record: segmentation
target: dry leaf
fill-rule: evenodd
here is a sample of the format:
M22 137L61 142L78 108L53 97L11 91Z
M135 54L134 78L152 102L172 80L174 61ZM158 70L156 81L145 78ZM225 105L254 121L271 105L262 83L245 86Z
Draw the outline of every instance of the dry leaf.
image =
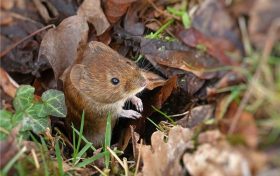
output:
M53 70L56 80L59 78L68 66L72 65L78 54L78 48L83 45L87 42L88 31L89 29L87 23L83 17L77 16L72 16L62 21L58 27L54 29L50 29L45 35L41 43L39 53L39 57L38 55L39 60L48 60Z
M185 113L186 115L181 119L177 121L177 124L182 126L183 127L193 128L194 127L198 125L204 121L212 117L214 109L214 106L212 105L200 105L202 106L198 106Z
M167 142L165 142L165 136L163 132L158 131L154 133L151 138L151 146L142 146L141 155L143 159L143 168L142 172L144 176L151 176L174 175L184 175L184 171L180 164L183 152L187 149L193 149L193 144L191 140L193 135L189 129L183 128L179 126L176 126L170 129L168 137Z
M155 68L159 68L159 66L163 66L168 67L184 70L184 71L193 73L193 74L202 79L209 79L213 78L216 74L216 72L209 72L208 70L222 66L218 61L209 55L205 53L198 50L186 47L181 44L177 42L166 42L158 40L143 40L141 43L141 54L145 55L146 58L152 63ZM166 71L162 67L159 71ZM163 72L163 74L167 74Z
M5 93L11 97L15 97L16 93L16 91L19 86L9 75L5 70L0 67L0 77L1 77L0 81L0 85L3 89Z
M131 4L133 2L137 0L107 0L105 3L105 13L110 23L116 23L126 12L128 8Z
M206 36L211 38L215 40L215 42L221 51L231 51L238 50L242 53L243 48L241 40L239 36L239 30L234 19L231 17L229 12L226 6L224 1L216 0L204 0L200 5L194 14L192 21L192 26L196 29L201 32Z
M231 176L254 175L262 169L265 164L265 156L264 156L253 150L246 151L241 148L235 147L230 146L225 137L217 130L212 131L208 131L199 135L198 140L200 144L197 149L194 153L185 153L183 160L185 166L189 172L190 175L209 176L225 176L223 175ZM253 160L257 158L259 160Z
M152 90L156 88L156 87L163 86L165 84L166 80L160 76L152 72L148 71L144 71L143 73L145 77L147 80L147 84L146 88L149 90Z
M98 36L104 33L110 26L110 25L101 7L101 3L100 0L84 0L77 12L78 15L81 16L85 17L89 23L91 23L95 28L97 35Z
M248 112L243 111L236 126L236 128L233 133L233 135L237 135L242 138L247 145L252 148L256 148L258 144L259 140L258 133L258 128L257 128L255 120L252 114ZM220 123L223 131L227 132L231 124L232 124L233 118L236 112L238 107L236 103L233 102L229 107L227 112L225 116L221 121Z
M225 148L209 145L211 144L204 144L197 147L199 148L192 154L188 154L190 153L184 155L183 160L185 166L190 174L190 175L209 176L237 176L246 175L246 173L250 173L249 161L244 157L243 157L241 153L237 151L232 148Z
M15 1L16 0L1 0L0 3L0 8L3 9L8 10L14 7Z

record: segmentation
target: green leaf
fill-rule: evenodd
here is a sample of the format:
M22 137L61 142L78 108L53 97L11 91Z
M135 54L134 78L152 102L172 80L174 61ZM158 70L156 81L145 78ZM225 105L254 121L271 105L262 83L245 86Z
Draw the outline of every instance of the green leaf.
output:
M31 105L33 101L34 97L35 88L29 85L22 85L17 89L16 96L13 101L13 104L16 111L23 111Z
M183 24L186 29L190 28L191 24L191 20L190 17L186 11L182 16L182 20Z
M63 92L56 90L51 89L45 92L44 92L41 98L45 105L45 111L50 115L58 117L65 117L67 112L66 106L65 104L65 100Z
M11 121L12 117L12 113L3 109L4 110L0 110L0 127L7 131L8 132L10 132L13 126L12 125ZM5 133L2 131L0 131L0 140L6 139L7 135L7 133Z
M46 117L50 114L46 111L45 104L41 103L40 104L39 102L35 104L27 109L26 110L25 112L32 116L33 117Z
M36 117L35 118L31 116L27 116L23 118L22 122L22 126L21 131L24 131L31 130L35 133L41 133L45 131L47 127L49 127L50 126L49 121L49 119L45 117L44 118L40 118Z

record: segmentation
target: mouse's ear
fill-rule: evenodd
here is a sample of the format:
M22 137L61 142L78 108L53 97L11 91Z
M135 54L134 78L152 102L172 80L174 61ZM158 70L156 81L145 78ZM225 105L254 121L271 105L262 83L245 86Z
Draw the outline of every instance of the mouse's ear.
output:
M71 69L69 77L72 84L76 89L80 90L81 86L80 85L82 84L79 82L83 80L83 78L85 70L85 66L80 64L75 64Z
M119 54L108 46L100 42L94 41L90 41L92 42L89 42L83 54L82 60L81 63L85 65L89 65L93 62L95 62L100 59L103 60L106 58L111 58L112 56L117 57Z
M101 42L96 41L92 41L88 43L88 47L90 51L95 53L96 52L105 52L107 51L108 53L108 50L112 50L112 49L103 43Z

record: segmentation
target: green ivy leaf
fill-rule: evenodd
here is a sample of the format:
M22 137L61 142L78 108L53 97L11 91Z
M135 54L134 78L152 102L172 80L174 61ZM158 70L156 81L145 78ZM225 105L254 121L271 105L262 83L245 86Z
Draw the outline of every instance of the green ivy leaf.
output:
M50 114L46 111L45 104L41 103L37 102L39 103L34 104L29 108L25 111L27 113L34 117L46 117Z
M45 109L49 115L55 116L58 117L66 117L67 109L66 111L65 98L63 92L56 90L51 89L45 92L44 92L41 98L44 103L45 107Z
M22 85L17 89L16 96L13 101L13 104L16 111L23 111L31 105L33 101L34 97L35 88L29 85Z
M50 123L49 125L49 119L45 117L42 118L38 117L26 116L22 121L22 125L21 132L22 132L26 131L31 130L35 133L41 133L45 131L47 127L49 127Z
M12 113L8 111L3 109L4 110L0 110L0 127L4 129L8 132L10 132L13 126L11 122L12 117ZM7 134L2 131L0 131L0 140L6 139L7 135Z

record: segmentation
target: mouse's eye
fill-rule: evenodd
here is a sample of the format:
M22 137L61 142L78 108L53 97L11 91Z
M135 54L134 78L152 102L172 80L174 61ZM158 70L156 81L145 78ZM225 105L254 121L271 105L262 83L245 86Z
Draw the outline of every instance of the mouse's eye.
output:
M115 85L116 85L120 82L118 78L112 78L111 81L112 84Z

